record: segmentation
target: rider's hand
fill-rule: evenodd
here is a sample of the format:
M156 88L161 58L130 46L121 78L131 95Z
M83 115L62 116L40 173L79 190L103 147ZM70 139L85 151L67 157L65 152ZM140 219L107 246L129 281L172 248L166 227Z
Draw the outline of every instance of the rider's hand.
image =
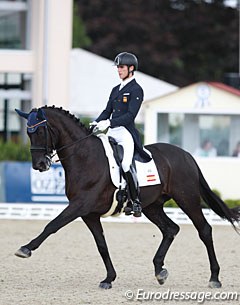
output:
M110 121L108 118L107 120L103 120L97 123L97 125L95 126L93 131L95 132L98 131L103 131L107 129L110 125Z
M90 127L95 127L98 123L95 121L91 122L89 124Z

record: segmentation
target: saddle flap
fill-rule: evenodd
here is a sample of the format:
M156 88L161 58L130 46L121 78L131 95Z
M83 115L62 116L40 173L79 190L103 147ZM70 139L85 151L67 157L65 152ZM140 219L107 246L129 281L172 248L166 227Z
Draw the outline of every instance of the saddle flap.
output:
M121 183L119 166L117 162L121 159L122 160L119 156L119 154L117 158L114 157L114 151L112 148L113 146L117 154L119 148L122 152L119 153L123 155L123 150L122 146L113 144L111 146L107 135L101 133L97 135L102 142L105 152L106 156L108 159L111 179L115 187L119 189L120 182L124 187L125 181L123 178ZM152 158L150 162L144 163L137 161L135 162L138 181L140 187L161 184L160 178L155 163ZM149 151L144 148L145 151L151 155ZM117 141L114 140L110 139L113 143Z
M120 167L121 165L121 163L123 159L123 152L124 154L123 147L120 145L119 145L113 137L108 137L108 139L113 151L113 155L116 161L118 166Z

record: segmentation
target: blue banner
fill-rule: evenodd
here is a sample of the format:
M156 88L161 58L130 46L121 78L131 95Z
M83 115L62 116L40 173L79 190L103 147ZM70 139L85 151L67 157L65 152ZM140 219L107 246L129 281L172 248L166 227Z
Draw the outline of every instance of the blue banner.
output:
M30 162L1 162L1 167L0 173L1 177L1 202L15 202L34 203L32 202L41 203L64 203L68 202L68 201L65 195L65 174L62 166L54 164L48 171L44 172L40 172L32 169Z

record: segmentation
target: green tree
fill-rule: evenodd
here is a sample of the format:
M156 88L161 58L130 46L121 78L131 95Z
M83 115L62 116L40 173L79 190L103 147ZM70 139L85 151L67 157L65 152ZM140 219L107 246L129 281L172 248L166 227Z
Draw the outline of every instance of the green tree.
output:
M29 161L31 160L30 147L29 142L28 144L24 144L20 142L19 143L15 143L10 141L5 143L0 140L0 161Z
M86 48L94 53L113 59L117 53L126 50L133 52L140 58L140 71L177 85L182 86L198 81L206 80L217 81L222 81L225 72L237 72L238 66L238 10L230 7L226 7L223 0L214 0L210 1L196 0L135 0L129 1L113 0L109 6L109 0L79 0L75 2L79 9L79 14L93 43Z
M80 48L89 47L91 44L91 39L87 36L85 27L80 16L79 15L78 11L78 7L74 2L73 17L73 29L72 36L73 34L72 43L72 47L75 48Z

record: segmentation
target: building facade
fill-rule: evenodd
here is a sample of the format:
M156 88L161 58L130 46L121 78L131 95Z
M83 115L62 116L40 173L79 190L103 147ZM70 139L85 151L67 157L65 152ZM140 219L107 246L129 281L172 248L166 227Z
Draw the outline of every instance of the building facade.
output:
M149 144L157 142L164 142L176 145L191 153L195 158L210 184L211 187L216 189L221 192L225 198L240 198L240 189L238 183L240 176L240 158L235 158L240 156L240 90L234 88L221 83L205 82L200 82L180 89L172 93L156 99L149 101L144 104L145 126L145 144ZM239 154L234 150L239 145ZM235 152L236 157L232 157Z
M72 36L72 0L66 0L62 1L54 0L17 0L15 1L0 1L0 123L0 131L6 139L10 138L12 133L20 129L19 122L14 112L14 108L19 108L28 110L34 107L53 104L62 106L68 108L69 96L69 81L70 55Z

